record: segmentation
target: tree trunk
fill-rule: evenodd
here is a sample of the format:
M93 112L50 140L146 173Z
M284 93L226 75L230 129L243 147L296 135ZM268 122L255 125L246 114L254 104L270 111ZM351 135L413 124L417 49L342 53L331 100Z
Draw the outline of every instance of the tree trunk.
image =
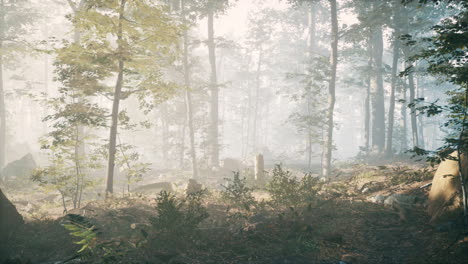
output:
M404 103L403 104L401 108L402 124L403 131L402 134L402 152L407 150L408 149L407 132L408 131L407 124L407 109L406 105L407 95L407 87L406 80L403 80L402 99Z
M4 168L6 159L6 115L5 96L4 87L3 66L3 41L5 28L5 10L4 1L2 0L0 4L1 4L0 9L1 7L0 14L0 51L2 51L0 54L0 170Z
M209 58L211 70L210 79L211 101L210 117L211 119L210 137L211 153L211 167L219 167L219 153L218 134L219 108L218 110L219 94L217 81L216 58L214 36L214 11L210 8L208 15L208 42Z
M259 50L259 55L256 73L256 78L255 97L255 101L253 117L253 150L255 154L258 150L257 143L257 134L258 130L257 126L258 120L258 116L259 100L261 84L261 69L263 57L262 47L260 45Z
M391 82L391 88L389 109L388 116L388 128L386 144L386 155L390 157L393 155L393 135L395 104L395 95L398 69L398 65L400 46L400 42L399 38L400 36L400 32L398 24L397 25L398 19L398 15L399 11L398 8L395 8L394 17L394 32L393 41L394 39L393 48L393 54ZM396 2L398 7L398 0Z
M415 100L415 88L413 70L412 68L409 72L408 76L409 96L409 103L411 106L410 116L411 124L412 139L413 147L419 147L419 142L417 124L416 110L414 106ZM407 65L406 68L413 67L412 62L408 61L407 61ZM407 59L408 60L408 56Z
M331 29L332 33L331 48L331 56L330 60L331 76L330 76L327 113L327 131L325 135L324 143L324 147L322 161L322 175L326 177L330 176L331 168L332 151L333 145L333 140L334 118L333 118L335 102L335 95L336 75L338 59L338 38L339 40L338 31L337 6L336 0L330 0L331 16Z
M186 102L187 118L189 131L190 145L190 152L192 163L192 173L194 179L198 178L198 168L196 151L195 144L195 131L193 123L193 107L191 89L190 71L189 60L189 46L188 33L186 30L184 33L184 79L186 88L185 92ZM183 20L186 21L185 7L185 0L182 0L181 5L183 16Z
M118 76L117 81L115 87L113 104L112 111L112 121L110 130L109 149L109 155L107 177L106 196L112 195L113 191L114 170L115 166L116 143L118 124L119 106L123 82L124 63L122 42L123 42L123 29L124 12L126 0L121 0L120 5L119 17L118 28L117 41L119 58L118 65Z
M420 148L424 149L425 148L424 133L424 115L420 114L421 115L417 115L418 127L418 131L419 141L418 141ZM417 81L417 98L424 98L424 87L425 86L421 85L421 80L418 76Z
M372 108L371 113L372 135L372 151L378 154L384 150L385 144L385 118L384 95L382 72L383 41L382 30L382 26L379 25L374 26L372 31L373 59L373 66L371 82L371 106Z
M1 244L8 240L11 235L19 226L23 224L23 219L21 215L20 215L15 207L8 199L4 194L0 188L0 253L2 248Z
M254 174L255 180L256 182L261 184L264 183L264 159L262 154L259 154L255 156L254 165L254 169L255 173Z
M371 99L371 76L369 72L371 72L373 60L372 57L372 45L370 40L369 38L368 42L368 74L366 82L366 95L364 105L364 113L365 111L364 118L365 118L364 123L364 134L365 148L365 152L368 153L370 148L370 144L371 140L370 135L370 129L371 123L370 125L371 117L370 111Z
M309 16L308 19L309 27L308 50L308 55L309 63L313 63L312 60L314 56L315 43L316 33L316 11L314 2L310 2ZM308 151L307 158L308 170L311 171L312 152L313 138L312 140L313 134L312 129L315 129L309 124L307 136L307 153ZM312 87L308 87L307 92L307 108L308 114L309 118L312 114L312 91Z

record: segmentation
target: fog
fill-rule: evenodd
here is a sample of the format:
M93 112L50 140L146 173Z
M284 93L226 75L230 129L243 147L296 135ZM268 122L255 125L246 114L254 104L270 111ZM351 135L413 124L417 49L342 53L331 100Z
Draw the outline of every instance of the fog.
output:
M99 223L113 220L84 215L84 208L96 210L114 198L116 211L122 209L120 201L133 201L127 208L140 209L140 202L162 209L161 201L180 201L179 208L196 211L206 205L208 213L200 212L200 221L193 225L194 229L214 228L216 221L242 226L246 231L254 216L270 217L283 214L290 208L294 212L323 201L341 201L328 208L346 208L348 202L380 204L378 197L397 195L417 196L418 214L431 207L428 185L439 163L452 153L458 153L457 175L462 173L461 153L465 147L466 100L463 96L466 86L466 5L465 1L281 0L160 0L30 0L12 1L0 1L0 187L25 221L67 220L71 213ZM211 262L199 259L179 263L310 263L298 261L272 262L257 255L243 258L241 253L235 253L246 261ZM335 263L377 263L370 255L357 261L335 258ZM220 203L228 208L220 221L211 210ZM238 208L239 218L234 221L232 211L238 199L248 199ZM399 212L401 221L407 219L406 211L392 203L390 209ZM207 200L189 195L193 190L208 192ZM18 232L18 242L5 252L15 252L24 242ZM137 259L135 263L160 263L147 260ZM301 222L309 217L301 210ZM399 261L409 261L407 256L398 256ZM415 225L425 217L417 215ZM158 217L165 214L156 208Z

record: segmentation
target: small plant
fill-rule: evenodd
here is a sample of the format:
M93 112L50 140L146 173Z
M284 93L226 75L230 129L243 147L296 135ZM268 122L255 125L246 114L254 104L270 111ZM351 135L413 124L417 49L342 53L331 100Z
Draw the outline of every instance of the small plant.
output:
M275 204L290 207L297 207L297 206L309 204L315 200L318 192L321 188L322 185L317 177L313 177L309 174L305 174L301 179L299 179L289 171L283 169L280 165L276 165L272 172L272 179L268 185L267 189L271 195L272 200Z
M63 224L64 228L71 232L70 235L81 240L74 243L83 246L76 252L81 253L88 249L92 252L96 246L97 235L95 226L93 225L82 216L73 214L69 214L69 224Z
M234 172L234 178L232 179L226 178L227 184L222 186L224 189L221 194L223 199L231 205L240 209L245 209L246 211L250 211L251 207L255 205L256 203L255 199L252 194L252 189L247 186L247 181L245 177L241 180L239 172Z
M154 228L157 229L160 235L169 235L165 238L174 238L178 240L182 238L193 238L199 224L209 216L206 208L202 205L204 192L202 191L188 194L184 199L179 199L174 195L165 191L161 191L159 195L156 199L157 205L156 209L158 214L156 217L151 218L151 222Z

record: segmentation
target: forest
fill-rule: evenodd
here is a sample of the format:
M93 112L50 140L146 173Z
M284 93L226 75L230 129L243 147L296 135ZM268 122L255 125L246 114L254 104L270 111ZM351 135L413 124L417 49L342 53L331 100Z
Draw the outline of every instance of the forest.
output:
M0 264L133 263L206 264L378 264L468 263L468 0L0 0Z

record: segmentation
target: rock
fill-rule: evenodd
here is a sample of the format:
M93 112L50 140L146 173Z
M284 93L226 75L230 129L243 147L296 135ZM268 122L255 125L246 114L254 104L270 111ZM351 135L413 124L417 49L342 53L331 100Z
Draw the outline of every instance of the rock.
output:
M32 174L33 170L37 168L36 162L35 162L33 157L32 154L28 154L18 160L8 163L2 171L2 176L5 180L11 177L25 178L29 178Z
M231 158L226 158L221 161L221 165L222 169L230 171L230 172L235 171L240 171L245 168L241 161Z
M449 220L455 217L462 208L461 189L461 185L459 175L459 166L458 161L446 159L439 166L434 176L428 199L428 213L431 217L431 223L440 222ZM461 155L461 162L462 168L464 176L468 176L468 161L465 155ZM449 156L458 157L457 152L453 152Z
M203 185L199 183L195 180L190 178L185 192L187 195L199 192L203 190Z
M371 181L372 182L368 182L362 185L361 189L360 187L361 193L370 193L382 190L385 186L385 183L381 182Z
M0 188L0 244L8 239L8 238L17 228L23 224L23 218L18 212L16 208L8 199L3 193Z
M351 264L362 263L363 261L363 255L352 253L350 254L346 254L341 257L341 261L338 263L342 264L344 263L347 264Z
M410 207L414 205L417 201L417 197L412 195L402 194L392 194L385 199L384 204L386 206L392 206L396 203L399 205L406 207Z
M150 184L142 186L135 188L132 192L144 194L157 194L161 191L173 192L174 191L173 188L172 183L168 182L158 182L156 183Z
M368 198L369 201L375 203L379 204L383 204L385 200L388 197L381 194L378 194L378 195Z

